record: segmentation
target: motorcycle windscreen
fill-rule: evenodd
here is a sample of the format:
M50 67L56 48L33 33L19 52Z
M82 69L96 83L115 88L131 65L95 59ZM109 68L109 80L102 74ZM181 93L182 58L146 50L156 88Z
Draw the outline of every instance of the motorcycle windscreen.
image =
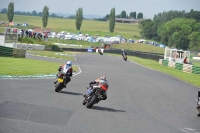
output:
M91 89L88 89L87 91L88 95L91 91Z
M67 73L67 71L72 67L65 64L63 67L62 71L63 73Z

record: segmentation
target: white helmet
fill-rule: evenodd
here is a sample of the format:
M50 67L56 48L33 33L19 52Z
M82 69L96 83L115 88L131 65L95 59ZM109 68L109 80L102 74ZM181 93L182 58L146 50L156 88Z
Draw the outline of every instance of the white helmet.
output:
M67 61L67 65L72 66L72 61Z

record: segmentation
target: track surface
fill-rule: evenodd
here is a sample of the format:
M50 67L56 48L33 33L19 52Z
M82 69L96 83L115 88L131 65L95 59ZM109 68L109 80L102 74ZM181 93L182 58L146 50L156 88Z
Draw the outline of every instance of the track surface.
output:
M67 88L63 89L62 93L58 93L54 92L53 83L54 79L0 79L0 133L85 133L184 133L200 133L200 118L197 117L196 103L195 99L199 88L188 84L170 76L164 74L141 66L129 61L125 62L121 58L107 55L89 54L76 54L76 60L74 64L79 65L81 69L81 73L73 77ZM108 99L105 101L101 101L91 109L88 109L82 105L83 97L89 82L102 75L106 75L110 86L108 93ZM26 58L31 58L65 63L65 60L52 59L44 57L28 56Z

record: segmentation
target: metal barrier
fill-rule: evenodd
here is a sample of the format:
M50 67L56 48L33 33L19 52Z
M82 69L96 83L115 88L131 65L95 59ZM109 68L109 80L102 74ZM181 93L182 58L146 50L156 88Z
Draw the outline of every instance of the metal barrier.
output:
M125 50L128 56L136 56L142 58L156 60L158 61L159 59L164 58L164 55L160 54L151 53L145 52L135 51ZM89 50L85 48L62 48L63 50L68 51L84 52L86 52ZM105 53L109 53L120 54L121 56L122 52L121 49L104 49L103 53L104 52ZM94 52L97 50L93 49L93 53Z
M7 57L14 57L21 58L25 58L26 50L13 48L2 46L0 46L0 56Z

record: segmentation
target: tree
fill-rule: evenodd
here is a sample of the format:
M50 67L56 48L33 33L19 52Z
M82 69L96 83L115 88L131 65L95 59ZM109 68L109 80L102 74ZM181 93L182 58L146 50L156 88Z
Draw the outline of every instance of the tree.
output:
M186 19L187 18L191 18L196 19L199 23L200 21L200 11L194 11L193 8L190 12L185 14Z
M5 8L3 8L1 12L2 14L6 14L7 13L7 9Z
M121 18L126 18L126 13L127 12L123 11L121 13Z
M38 16L42 16L42 12L40 12L39 11Z
M76 16L75 15L71 15L68 17L66 18L72 19L76 19Z
M114 32L115 22L115 8L112 8L110 12L109 19L109 26L110 32Z
M116 18L121 18L121 14L117 15L116 14Z
M43 27L46 27L48 22L49 10L50 9L46 6L44 6L42 14Z
M109 19L109 15L108 14L103 18L107 20Z
M200 51L200 32L192 32L189 36L190 41L189 46L190 50L196 51Z
M33 12L32 10L32 15L35 16L37 16L37 12L34 10Z
M143 13L140 12L139 14L138 12L137 19L143 19Z
M145 37L147 39L151 39L156 37L157 35L157 26L155 22L150 19L146 19L148 20L141 21L139 27L140 25L141 30L142 29L140 33L142 37Z
M159 25L161 25L161 24L169 21L176 18L184 18L185 16L185 11L183 10L184 11L171 10L167 12L165 11L161 13L159 13L155 15L154 16L153 20Z
M200 22L198 23L197 23L193 26L193 30L199 32L200 32Z
M136 18L136 12L131 12L129 16L132 18Z
M82 23L83 19L83 9L82 8L78 8L77 12L76 10L76 15L75 19L76 23L75 21L76 29L76 30L80 30L81 28Z
M10 4L9 2L7 13L8 21L11 22L12 22L14 15L14 3L12 1Z
M161 38L161 41L165 41L161 43L165 43L164 44L170 47L176 47L176 48L185 50L188 49L189 45L189 35L192 33L193 27L196 23L196 21L195 19L177 18L163 24L162 26L162 30L159 32L158 32Z
M137 19L136 18L136 12L133 12L133 18Z

